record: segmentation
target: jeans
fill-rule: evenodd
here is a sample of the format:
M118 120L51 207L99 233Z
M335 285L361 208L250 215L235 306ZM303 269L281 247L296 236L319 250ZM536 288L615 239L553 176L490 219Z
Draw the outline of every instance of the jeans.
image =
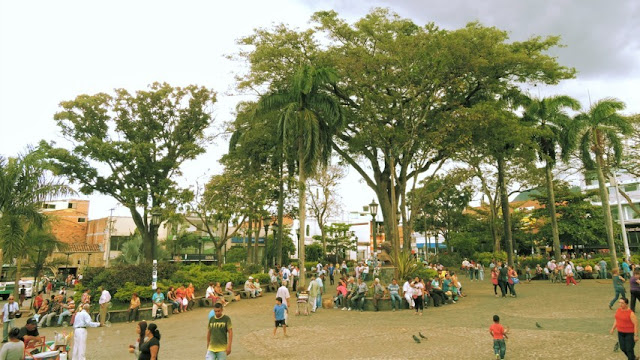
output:
M474 278L474 271L472 270L468 270L468 271L469 278L472 282Z
M71 312L68 310L64 310L58 317L57 325L61 325L64 317L68 315L69 316L71 316Z
M628 333L618 332L618 340L620 349L627 357L627 359L634 360L636 359L634 349L635 344L634 337L634 333Z
M53 313L49 313L41 317L39 324L40 328L41 327L46 324L47 327L50 327L52 319L57 315L54 311Z
M3 342L9 341L8 340L8 331L14 327L14 319L9 319L11 320L8 320L3 323Z
M319 294L316 299L316 309L323 307L322 306L322 296L323 295Z
M506 352L506 344L504 340L505 339L494 339L493 348L494 348L494 352L495 354L500 356L500 359L504 359Z
M400 309L400 307L402 304L402 300L398 293L391 293L390 296L393 310L394 309Z
M424 310L423 301L423 297L421 296L419 296L413 300L415 300L415 307L416 313L421 312Z
M640 291L632 291L630 292L631 296L630 302L629 304L632 311L635 312L635 304L637 299L640 299Z
M135 307L137 308L129 309L128 320L129 321L137 321L138 319L138 315L139 307Z
M367 278L368 273L362 273L362 278L363 282L365 282Z
M437 307L444 303L445 299L445 295L443 291L439 289L432 289L431 292L431 294L433 298L434 303L434 307Z
M364 306L365 294L363 293L358 293L351 298L351 308L363 310Z
M205 358L205 360L226 360L226 351L215 352L211 351L207 351Z
M507 286L508 284L509 291L512 296L516 296L515 285L515 284L507 282Z
M339 307L344 307L344 298L342 294L339 294L335 299L334 303Z
M614 298L611 301L609 305L611 307L613 306L618 299L619 297L626 298L625 291L625 289L623 288L614 288L615 294Z

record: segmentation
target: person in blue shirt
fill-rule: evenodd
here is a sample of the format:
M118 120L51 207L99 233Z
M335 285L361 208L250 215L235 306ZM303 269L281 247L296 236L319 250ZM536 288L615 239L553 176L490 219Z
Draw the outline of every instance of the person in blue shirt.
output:
M631 276L631 270L629 265L626 259L624 259L623 258L621 267L622 265L623 274L624 278L628 280Z
M152 316L154 319L159 308L161 308L165 319L168 315L168 309L167 304L164 303L165 297L160 288L157 288L156 293L153 294L152 299L153 304L152 309Z
M287 336L286 331L285 315L288 310L287 306L282 303L282 298L277 296L276 300L276 304L273 311L274 314L275 326L273 334L275 338L277 329L280 325L283 329L284 335Z

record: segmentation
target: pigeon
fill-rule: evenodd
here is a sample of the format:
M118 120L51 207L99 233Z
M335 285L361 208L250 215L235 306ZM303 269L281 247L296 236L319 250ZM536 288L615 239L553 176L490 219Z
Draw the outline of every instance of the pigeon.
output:
M619 342L616 342L615 346L614 344L614 348L613 350L614 352L618 352L619 348Z
M537 321L535 324L537 328L542 328L542 327Z
M419 332L419 336L424 339L427 339L426 335L425 337L421 332Z
M420 339L414 335L412 335L413 339L416 343L421 343Z

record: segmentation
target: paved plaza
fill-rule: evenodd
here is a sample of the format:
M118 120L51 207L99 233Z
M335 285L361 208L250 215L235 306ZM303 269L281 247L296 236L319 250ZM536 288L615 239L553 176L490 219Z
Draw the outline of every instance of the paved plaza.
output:
M607 333L613 322L614 311L609 310L607 305L613 293L611 281L584 280L579 286L565 286L541 281L517 285L518 298L494 298L490 281L470 282L466 279L462 282L468 296L457 303L438 308L429 308L421 317L408 310L397 312L359 312L322 309L308 317L291 315L290 320L289 337L285 339L280 331L274 340L272 333L273 320L271 311L274 304L273 293L268 293L262 298L231 303L224 312L232 318L234 331L233 351L229 359L397 359L489 359L493 357L491 340L488 330L493 314L501 315L503 325L510 327L510 337L507 341L507 359L622 359L624 354L612 352L618 337ZM208 308L198 308L191 312L174 316L157 322L162 335L159 359L204 359ZM118 323L108 328L89 329L87 359L98 360L134 358L126 349L135 339L135 325ZM45 328L40 331L49 338L63 328ZM429 339L418 344L411 338L420 332ZM537 329L536 321L543 327Z

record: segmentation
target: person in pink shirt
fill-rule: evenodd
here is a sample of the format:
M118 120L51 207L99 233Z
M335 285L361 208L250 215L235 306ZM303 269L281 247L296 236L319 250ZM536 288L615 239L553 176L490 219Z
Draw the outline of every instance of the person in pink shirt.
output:
M347 294L347 290L346 286L342 280L341 279L338 286L337 287L337 291L336 296L334 299L334 308L339 307L344 307L344 302L346 298Z

